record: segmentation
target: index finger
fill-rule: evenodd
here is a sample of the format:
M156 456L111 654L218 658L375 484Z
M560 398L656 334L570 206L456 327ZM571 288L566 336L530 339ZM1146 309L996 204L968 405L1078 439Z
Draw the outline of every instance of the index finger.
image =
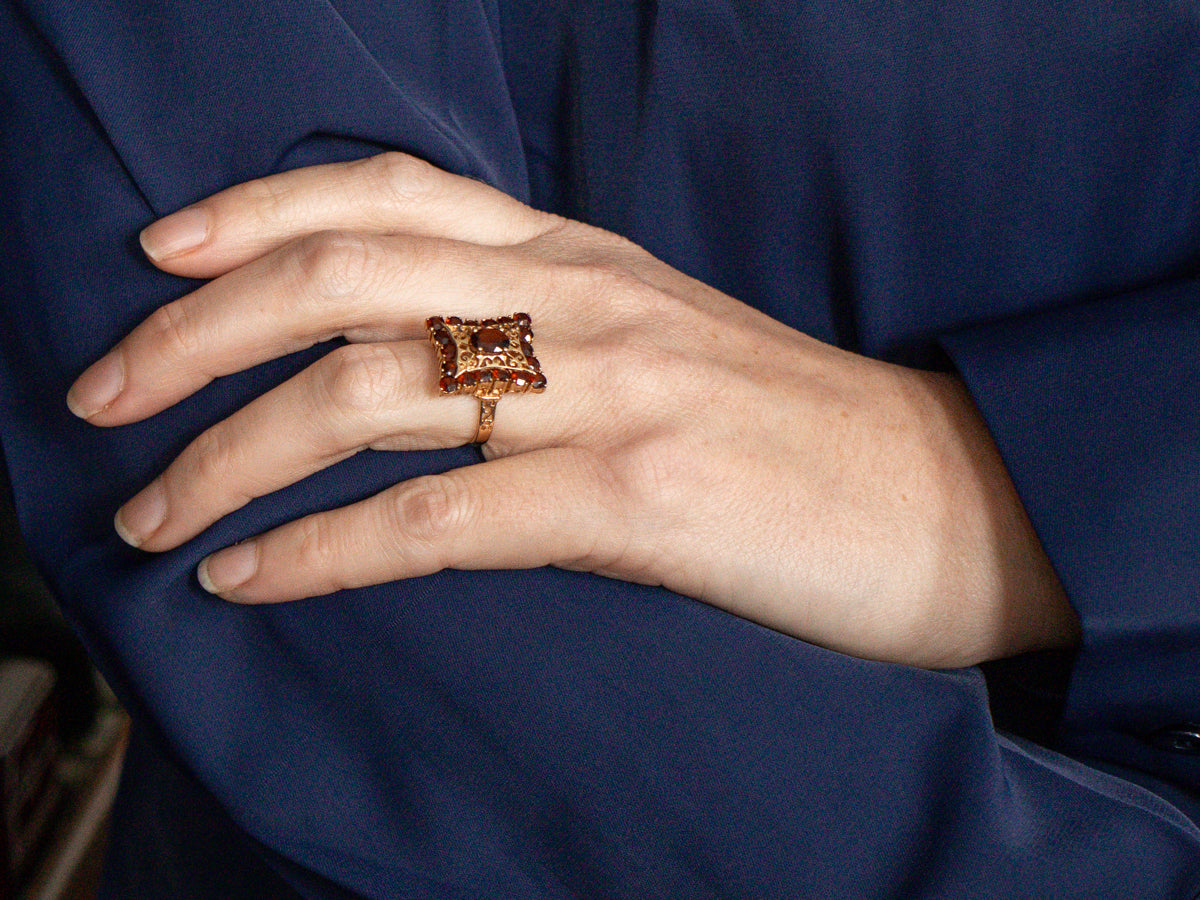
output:
M389 152L367 159L302 168L238 184L153 223L140 233L142 246L151 261L164 270L187 277L212 278L239 267L303 235L319 231L344 230L372 233L406 233L490 245L518 244L545 233L562 221L555 215L538 211L480 181L446 172L418 158L399 152Z

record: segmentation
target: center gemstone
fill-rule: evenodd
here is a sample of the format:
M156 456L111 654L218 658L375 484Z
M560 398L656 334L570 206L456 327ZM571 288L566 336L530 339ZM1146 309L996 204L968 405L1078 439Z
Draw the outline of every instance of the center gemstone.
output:
M495 327L484 327L474 332L471 337L471 343L475 350L481 353L496 353L506 349L510 346L510 340L503 330Z

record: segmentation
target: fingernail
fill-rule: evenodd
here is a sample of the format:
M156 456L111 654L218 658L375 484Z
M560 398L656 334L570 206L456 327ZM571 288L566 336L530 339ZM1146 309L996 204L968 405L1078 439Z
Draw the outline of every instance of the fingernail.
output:
M203 207L188 207L153 223L141 232L140 241L144 252L153 260L165 259L193 250L205 242L209 234L211 219L209 211Z
M139 547L161 526L167 515L167 500L165 491L160 482L155 481L119 509L114 519L114 526L120 537L131 546Z
M82 418L86 419L100 412L114 401L123 389L125 377L123 361L120 353L110 353L88 368L70 388L67 395L67 404L72 413Z
M255 541L247 541L218 552L204 559L197 568L197 576L204 589L211 593L221 595L238 587L250 580L258 569L258 548Z

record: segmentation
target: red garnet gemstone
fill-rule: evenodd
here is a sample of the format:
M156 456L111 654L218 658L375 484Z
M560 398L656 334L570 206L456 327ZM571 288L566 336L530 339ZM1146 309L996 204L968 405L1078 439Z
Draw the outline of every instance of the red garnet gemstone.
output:
M488 372L492 381L504 381L508 380L508 375L505 371L498 369L493 369Z
M447 375L441 378L438 383L439 388L445 393L453 393L457 387L455 379Z
M514 320L512 316L504 316L498 320L501 325L513 324Z
M538 373L534 378L531 384L531 388L535 390L544 389L547 384L547 380L544 374Z
M477 375L473 372L467 372L458 376L456 380L459 385L467 387L474 386L477 382Z
M525 313L517 313L513 318L518 325L527 327L531 325L531 319L529 315Z
M455 374L457 368L456 364L453 360L449 360L444 362L441 369L443 375L453 377Z
M436 316L426 319L426 328L431 330L437 328L443 327L443 319L439 316Z
M540 368L540 363L534 356L528 356L526 361L530 368L536 369Z
M489 383L494 379L490 370L483 370L476 373L477 381L480 383Z
M451 316L444 320L446 324L451 325L458 326L462 324L461 318L456 316Z
M530 384L530 379L525 373L517 372L512 375L511 380L514 387L523 388Z
M442 346L450 346L455 344L454 338L449 331L443 328L436 331L434 339Z
M482 353L494 353L502 351L510 346L510 341L504 331L499 328L489 326L478 330L472 334L471 341L473 348Z

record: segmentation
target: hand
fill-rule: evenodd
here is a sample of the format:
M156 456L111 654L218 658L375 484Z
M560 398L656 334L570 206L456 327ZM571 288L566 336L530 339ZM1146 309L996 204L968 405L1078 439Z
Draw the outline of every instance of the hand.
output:
M528 311L548 392L504 397L481 464L401 483L363 502L301 519L212 555L197 572L206 588L230 600L253 603L288 600L454 568L521 568L551 565L666 587L801 638L855 655L927 666L956 666L1074 640L1078 626L977 412L955 377L894 367L822 344L671 268L614 234L530 209L497 191L397 153L368 160L299 170L234 187L150 226L142 235L148 256L165 271L213 280L151 316L77 380L68 397L73 411L99 426L117 426L156 414L218 377L342 334L350 342L199 436L161 475L117 512L117 529L129 543L154 552L173 549L239 506L361 451L446 447L470 442L478 422L478 400L437 393L437 362L422 323L431 314L479 318Z

